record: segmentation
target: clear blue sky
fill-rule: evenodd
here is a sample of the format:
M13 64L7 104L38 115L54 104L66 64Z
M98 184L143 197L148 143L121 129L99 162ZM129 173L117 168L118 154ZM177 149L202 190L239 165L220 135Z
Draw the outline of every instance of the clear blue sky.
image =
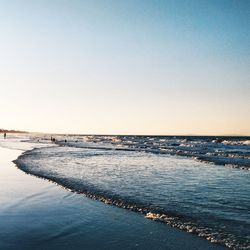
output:
M129 0L119 1L92 0L86 1L69 0L25 1L0 0L0 127L43 132L125 134L250 134L250 1L239 0L235 1L210 0L184 1Z

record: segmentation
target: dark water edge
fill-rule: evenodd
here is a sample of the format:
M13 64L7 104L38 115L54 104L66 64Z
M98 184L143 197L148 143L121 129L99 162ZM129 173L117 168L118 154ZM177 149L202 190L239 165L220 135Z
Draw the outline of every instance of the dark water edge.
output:
M117 195L109 195L104 193L100 190L95 189L90 189L89 187L82 184L69 182L67 178L49 176L44 173L38 173L34 171L30 171L22 161L27 155L33 152L33 150L25 152L17 158L17 160L13 161L17 166L19 168L26 173L44 179L51 181L73 192L85 195L86 197L103 202L103 203L111 205L130 210L136 212L140 213L147 218L158 222L165 223L175 228L179 228L183 231L196 235L205 239L212 243L227 247L233 249L249 249L249 245L245 245L243 244L240 248L235 242L226 240L220 237L222 232L214 233L212 229L200 227L196 223L191 223L189 219L172 214L166 213L166 211L154 209L146 207L142 204L129 200L125 200Z

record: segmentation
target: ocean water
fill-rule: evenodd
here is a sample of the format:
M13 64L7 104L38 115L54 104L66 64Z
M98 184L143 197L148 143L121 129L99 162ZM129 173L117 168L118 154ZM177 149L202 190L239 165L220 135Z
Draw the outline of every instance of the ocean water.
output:
M131 136L58 136L55 145L31 150L24 153L16 160L16 164L24 171L53 181L76 192L83 193L89 197L114 205L142 213L147 218L162 222L202 237L212 242L221 244L233 249L250 249L250 173L249 169L250 155L249 138L225 137L216 138L212 137L153 137ZM46 137L38 140L41 144L47 141ZM29 141L33 143L39 139L36 137Z
M170 227L164 224L145 219L141 214L133 212L90 199L74 192L70 192L48 181L27 175L15 167L11 161L20 155L20 150L12 150L0 147L0 181L1 185L0 202L0 216L1 220L0 227L0 250L14 250L18 249L33 250L49 250L90 249L94 250L99 249L104 249L108 250L113 249L125 250L132 249L150 250L154 249L161 250L194 250L219 250L226 249L222 246L209 243L201 238ZM9 140L5 140L3 144L11 145ZM29 147L28 143L23 143L22 148ZM2 145L1 138L0 145Z
M195 136L76 136L74 137L69 137L66 143L62 140L58 142L62 145L67 145L77 147L103 147L107 149L117 149L149 152L159 154L165 154L189 157L204 162L209 162L220 165L225 165L237 168L246 169L250 169L250 137L231 137Z

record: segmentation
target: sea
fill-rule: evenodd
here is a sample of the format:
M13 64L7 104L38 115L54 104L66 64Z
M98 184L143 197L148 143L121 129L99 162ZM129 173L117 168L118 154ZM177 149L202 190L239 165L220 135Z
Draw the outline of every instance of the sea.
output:
M74 192L80 193L90 198L101 201L107 204L140 213L148 219L161 223L165 223L171 226L206 239L215 244L220 244L232 249L250 249L250 137L193 136L135 136L121 135L117 136L99 135L59 135L31 134L26 138L18 139L11 141L16 148L22 148L22 144L31 144L30 150L26 151L14 161L18 167L27 173L50 180ZM44 147L37 146L35 146L44 144Z

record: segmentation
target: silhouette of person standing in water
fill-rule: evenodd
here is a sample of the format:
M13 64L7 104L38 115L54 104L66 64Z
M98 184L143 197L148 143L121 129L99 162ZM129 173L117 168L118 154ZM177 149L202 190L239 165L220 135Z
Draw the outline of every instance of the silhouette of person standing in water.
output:
M4 133L4 139L6 139L6 133Z

